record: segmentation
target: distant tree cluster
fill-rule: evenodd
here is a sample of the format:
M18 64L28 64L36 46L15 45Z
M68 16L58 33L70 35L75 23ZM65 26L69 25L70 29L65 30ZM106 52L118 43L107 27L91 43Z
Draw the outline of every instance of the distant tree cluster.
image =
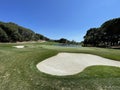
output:
M70 42L70 41L64 38L62 38L58 40L53 40L56 42L62 43L66 44Z
M62 38L58 40L54 40L54 42L57 42L65 45L66 43L66 45L75 44L79 44L79 43L73 40L71 41L67 39L63 38Z
M40 34L38 34L29 29L22 27L14 23L10 22L8 23L0 22L0 42L14 42L21 41L19 42L26 41L31 41L44 40L48 40L50 39Z
M100 26L102 27L97 28L93 28L89 29L84 37L84 43L83 41L85 47L86 46L95 46L104 47L115 46L119 46L120 44L120 18L114 18L116 19L112 19L108 21L107 21Z

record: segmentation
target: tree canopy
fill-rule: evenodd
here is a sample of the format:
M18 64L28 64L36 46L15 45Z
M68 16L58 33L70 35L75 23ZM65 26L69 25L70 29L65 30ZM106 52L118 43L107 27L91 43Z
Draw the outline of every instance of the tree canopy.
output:
M120 18L117 18L109 20L104 23L98 28L93 28L89 29L84 37L84 45L87 46L97 46L104 47L115 46L119 46L120 44Z
M29 29L23 27L11 22L6 23L4 22L0 22L0 42L14 42L21 41L19 42L26 41L31 41L35 40L33 41L38 40L48 40L50 39L40 34L36 33Z

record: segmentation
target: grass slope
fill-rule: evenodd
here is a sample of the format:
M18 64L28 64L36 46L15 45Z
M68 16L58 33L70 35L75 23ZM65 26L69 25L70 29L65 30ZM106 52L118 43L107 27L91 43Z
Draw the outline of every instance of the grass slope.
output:
M65 48L53 46L52 44L50 45L45 45L37 43L33 43L35 44L22 44L26 46L26 48L20 49L19 49L11 47L17 44L0 44L0 90L120 90L120 68L116 67L104 66L92 66L87 68L82 72L76 75L68 76L61 77L48 75L40 72L40 71L37 70L36 65L39 62L47 58L57 54L59 52L74 52L81 53L79 52L85 53L89 53L94 54L113 59L120 60L120 50L107 49L93 48Z

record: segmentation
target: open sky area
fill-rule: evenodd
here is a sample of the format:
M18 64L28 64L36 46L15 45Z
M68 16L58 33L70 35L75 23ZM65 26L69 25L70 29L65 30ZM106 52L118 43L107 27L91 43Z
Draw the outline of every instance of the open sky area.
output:
M28 28L36 32L44 35L52 39L58 39L63 37L68 39L71 40L82 41L84 36L89 28L98 27L103 23L108 20L113 18L117 18L120 17L120 0L0 0L0 21L7 22L13 22L17 24Z

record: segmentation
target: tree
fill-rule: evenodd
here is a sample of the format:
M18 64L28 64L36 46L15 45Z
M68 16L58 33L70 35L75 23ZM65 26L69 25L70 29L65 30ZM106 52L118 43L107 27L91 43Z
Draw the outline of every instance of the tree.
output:
M66 44L70 41L64 38L61 38L59 41L59 43L64 43Z
M0 29L0 42L7 42L8 41L8 37L5 31L1 28Z
M84 45L86 46L90 45L91 46L101 46L99 47L103 46L101 47L105 46L103 47L108 47L120 45L119 41L120 43L120 18L114 18L116 19L112 19L107 21L100 26L102 27L97 28L93 28L89 29L84 37Z
M0 29L1 27L0 33L1 39L0 37L0 42L6 41L10 42L25 41L41 40L47 40L47 41L50 39L40 34L37 34L31 30L23 27L11 22L6 23L2 22L0 22Z
M89 29L84 37L84 44L87 45L93 46L97 46L99 41L98 42L99 38L98 36L99 34L98 35L99 28L92 28L90 29Z

